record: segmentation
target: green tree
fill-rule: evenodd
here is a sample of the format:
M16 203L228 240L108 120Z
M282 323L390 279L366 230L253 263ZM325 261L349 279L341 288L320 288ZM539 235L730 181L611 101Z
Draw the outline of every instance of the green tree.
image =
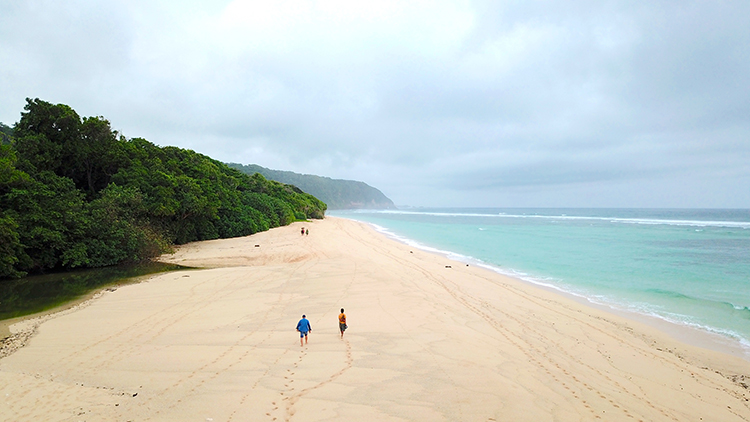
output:
M0 278L9 277L19 277L25 275L26 273L17 269L17 265L19 262L19 257L23 252L23 248L20 242L20 238L18 230L18 223L12 218L6 215L4 211L0 215Z
M167 251L170 244L156 231L149 227L148 221L140 217L143 213L143 196L137 188L126 188L111 184L102 191L99 198L91 202L90 209L92 223L89 227L89 231L86 235L87 249L89 253L90 266L97 267L112 265L123 262L143 260Z
M65 172L72 178L79 189L87 190L91 197L109 184L111 177L120 165L120 153L121 147L117 139L117 133L112 130L108 121L102 117L86 117L81 124L78 137L71 138L63 151L63 159L71 164Z
M10 127L0 122L0 145L10 145L13 141L13 129Z
M58 267L74 268L88 264L87 253L84 241L84 235L89 224L83 195L69 178L60 177L49 171L44 171L26 186L15 188L5 195L3 202L10 208L5 212L19 224L20 243L24 246L24 255L19 258L19 269L23 271L41 271Z
M46 171L50 171L62 176L66 175L67 166L73 163L63 163L63 151L65 147L76 142L78 137L81 122L77 113L69 106L60 104L54 105L38 99L32 100L27 98L27 103L20 121L14 126L15 146L19 160L19 167L30 174Z
M26 274L17 268L21 258L25 256L20 239L19 226L14 213L7 203L6 195L13 190L27 186L31 181L29 175L15 168L16 160L16 154L9 145L0 145L0 278L7 277L18 277Z
M326 204L292 186L268 180L258 174L249 176L194 151L171 147L159 147L142 138L128 139L119 137L104 117L88 117L83 119L69 106L28 99L20 120L13 128L14 141L0 147L0 277L17 277L26 272L113 265L121 262L147 259L168 250L172 244L223 237L242 236L292 222L297 218L323 218Z

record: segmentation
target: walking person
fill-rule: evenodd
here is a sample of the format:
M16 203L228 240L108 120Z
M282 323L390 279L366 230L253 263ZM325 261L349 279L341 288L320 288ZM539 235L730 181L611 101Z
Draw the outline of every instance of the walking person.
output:
M312 329L309 320L307 320L305 315L302 315L302 319L298 323L296 328L300 335L300 345L303 346L303 337L304 339L304 344L307 344L308 340L308 333L312 331Z
M344 308L341 308L341 312L339 316L338 316L340 332L341 332L341 336L343 339L344 332L348 327L346 323L346 316L344 312Z

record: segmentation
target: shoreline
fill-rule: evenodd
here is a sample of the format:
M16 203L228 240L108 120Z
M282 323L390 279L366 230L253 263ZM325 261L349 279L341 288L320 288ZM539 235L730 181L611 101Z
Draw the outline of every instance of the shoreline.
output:
M749 364L743 359L682 343L651 326L598 309L482 267L457 265L456 261L394 241L367 224L329 216L323 221L298 223L243 238L225 239L184 245L162 260L205 268L154 275L148 281L105 292L84 306L46 320L24 348L0 361L0 397L7 397L0 420L188 420L291 420L305 422L324 420L432 421L469 420L677 420L750 420ZM293 326L304 312L314 327L309 344L301 348ZM343 339L339 336L336 315L345 307L350 325ZM311 235L299 237L302 224Z
M557 287L543 284L508 275L488 264L480 264L488 270L510 277L534 287L559 295L588 307L606 312L653 328L681 343L725 354L745 360L750 364L750 348L746 348L740 341L721 334L675 322L656 316L618 308L609 304L596 302L586 296L566 291Z
M102 293L106 291L113 291L123 286L140 283L164 271L157 271L138 275L128 276L108 282L97 287L80 296L44 310L15 317L0 320L0 344L9 337L15 334L10 329L11 326L28 320L41 319L47 319L59 313L64 312L72 308L76 308L97 297ZM159 262L155 260L148 262ZM184 268L183 270L187 270L190 268Z
M113 286L104 286L94 290L72 300L42 311L17 317L0 320L0 344L17 332L11 331L10 327L15 325L24 323L30 320L39 320L44 321L57 315L86 304L87 302L96 298L105 291L113 289ZM119 288L120 284L116 284L114 289ZM0 359L4 356L0 353Z
M89 293L74 300L50 309L32 314L0 321L0 360L13 354L25 346L30 339L35 335L40 325L52 319L74 312L89 305L108 291L116 291L111 287L107 287Z
M377 225L368 222L345 217L331 217L346 219L370 226L378 233L394 241L440 256L457 263L474 265L505 277L509 277L532 287L544 290L592 308L647 325L663 333L678 342L736 357L750 362L750 349L744 347L739 341L720 334L663 319L659 317L616 308L608 304L595 302L585 296L569 292L556 287L528 280L506 273L499 268L476 259L465 257L466 261L454 258L462 255L415 243L411 244ZM25 341L33 335L37 327L45 321L69 311L74 311L99 297L106 291L114 291L120 287L149 280L156 273L133 277L104 286L78 298L50 309L32 314L0 321L0 359L8 355L4 349L17 350L16 341L9 338L20 333ZM15 324L26 325L22 331L12 332L9 328ZM13 341L14 345L5 347L6 340ZM33 321L30 333L28 321ZM193 269L186 266L185 270ZM204 268L194 268L199 270Z
M432 253L462 264L470 264L501 275L515 279L532 287L544 290L561 296L586 306L596 309L646 325L656 329L671 337L675 340L688 345L706 349L736 357L750 362L750 347L746 346L741 340L703 328L690 326L679 322L671 321L659 316L646 314L617 307L611 304L598 302L584 295L568 291L553 285L527 279L475 258L425 245L415 240L402 237L393 233L389 229L370 222L348 217L336 216L370 226L378 233L392 240L428 253Z
M42 311L8 319L0 320L0 359L8 356L21 349L36 332L39 326L49 320L78 310L87 306L108 292L113 292L122 287L147 281L152 277L160 273L152 273L122 279L106 284L70 301ZM15 326L15 330L10 328Z

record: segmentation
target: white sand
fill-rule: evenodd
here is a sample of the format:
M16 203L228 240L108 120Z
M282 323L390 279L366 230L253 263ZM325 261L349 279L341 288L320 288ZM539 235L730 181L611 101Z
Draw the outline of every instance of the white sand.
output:
M729 377L750 374L750 362L735 357L682 344L648 326L579 304L566 298L480 268L471 267L397 243L356 222L329 217L322 221L299 223L243 238L203 242L183 246L163 261L213 268L162 274L142 283L107 292L86 305L45 321L25 347L0 361L0 421L327 421L589 421L750 421L750 392ZM300 347L295 325L304 312L314 327L307 346ZM337 314L345 307L350 328L342 340L338 333ZM309 236L299 235L303 225L311 230Z

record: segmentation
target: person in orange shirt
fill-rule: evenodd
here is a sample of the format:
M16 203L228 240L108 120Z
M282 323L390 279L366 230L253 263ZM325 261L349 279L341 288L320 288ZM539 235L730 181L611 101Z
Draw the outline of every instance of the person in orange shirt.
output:
M346 323L346 316L343 308L341 308L341 312L339 316L338 316L340 332L341 332L341 336L343 339L344 332L348 327Z

